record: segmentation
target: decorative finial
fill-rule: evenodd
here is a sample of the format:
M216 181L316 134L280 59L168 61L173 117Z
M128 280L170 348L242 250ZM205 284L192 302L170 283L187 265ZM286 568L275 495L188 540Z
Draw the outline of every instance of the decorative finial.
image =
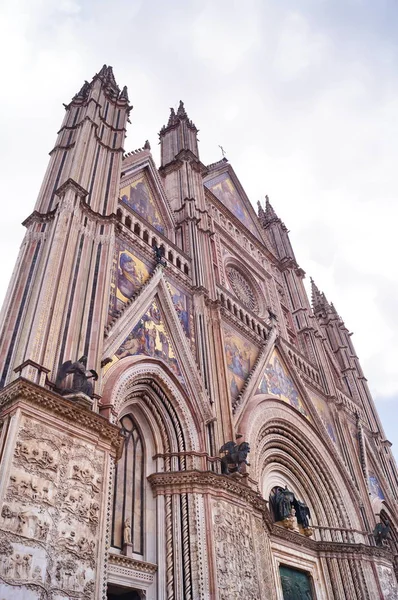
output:
M184 103L180 100L179 105L177 112L177 116L181 118L187 117L187 114L184 107Z
M127 86L124 86L121 93L120 94L119 99L124 100L127 102L129 102L128 92L127 90Z
M150 144L148 140L146 140L144 146L142 147L146 150L151 150L151 148Z

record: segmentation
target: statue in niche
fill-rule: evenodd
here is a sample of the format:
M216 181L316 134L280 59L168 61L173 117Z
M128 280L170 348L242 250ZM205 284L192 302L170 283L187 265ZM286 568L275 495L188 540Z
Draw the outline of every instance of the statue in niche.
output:
M63 395L66 395L82 393L92 398L93 397L94 389L91 380L97 381L98 375L95 370L87 370L87 356L82 356L79 360L73 363L70 360L63 363L60 367L57 374L55 385L55 390ZM72 376L71 381L70 380L70 375Z
M387 519L385 523L377 523L373 533L375 540L377 546L388 546L388 544L387 540L390 528L390 525L388 520Z
M285 488L277 487L275 491L274 502L274 507L275 517L276 521L282 521L286 519L291 516L292 508L293 508L294 494L288 489L286 484Z
M123 543L126 544L131 544L132 539L131 536L131 521L128 517L124 522L123 537Z
M220 453L225 453L221 460L221 468L222 474L227 475L234 473L241 473L241 468L243 464L250 465L247 461L247 456L250 451L250 447L247 441L239 444L230 440L220 448ZM242 436L238 434L237 439L241 438Z
M294 493L289 490L286 484L285 489L279 486L273 489L270 496L270 504L271 504L276 522L281 521L286 528L298 531L297 524L301 526L305 535L310 537L313 533L313 531L309 524L309 520L311 516L309 508L305 502L299 500L295 497Z
M309 507L303 502L294 498L293 505L295 509L298 523L304 528L302 529L307 529L310 527L309 522L309 518L311 518Z

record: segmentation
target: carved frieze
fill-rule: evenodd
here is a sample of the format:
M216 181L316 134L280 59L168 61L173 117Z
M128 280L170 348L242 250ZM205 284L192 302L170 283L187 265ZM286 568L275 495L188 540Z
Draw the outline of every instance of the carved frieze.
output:
M244 598L248 600L257 600L261 597L256 565L256 558L250 514L242 508L224 501L216 501L213 506L213 524L215 549L217 565L217 575L219 595L219 600L240 600Z
M386 600L398 600L398 587L393 568L382 565L377 565L377 570L379 578L381 589L382 587L383 598Z
M15 447L11 469L0 509L0 584L4 587L6 600L14 598L15 587L39 593L39 597L89 599L94 598L98 548L97 535L99 523L105 454L91 444L26 418L22 418Z

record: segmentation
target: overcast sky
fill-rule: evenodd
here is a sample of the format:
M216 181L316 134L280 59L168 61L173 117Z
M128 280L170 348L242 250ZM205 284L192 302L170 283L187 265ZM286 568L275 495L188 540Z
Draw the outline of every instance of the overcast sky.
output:
M267 194L277 212L291 231L291 238L298 262L333 302L350 330L355 332L353 340L375 398L388 437L398 449L398 335L397 210L398 92L398 8L395 0L179 0L1 0L0 11L1 93L0 97L1 165L0 189L2 206L1 232L0 297L4 296L24 230L20 223L31 213L64 112L63 105L106 63L112 65L119 86L127 85L133 110L125 148L129 152L149 139L156 162L159 158L157 132L168 119L169 108L182 99L190 116L199 129L201 158L205 165L220 159L219 143L223 148L254 205Z

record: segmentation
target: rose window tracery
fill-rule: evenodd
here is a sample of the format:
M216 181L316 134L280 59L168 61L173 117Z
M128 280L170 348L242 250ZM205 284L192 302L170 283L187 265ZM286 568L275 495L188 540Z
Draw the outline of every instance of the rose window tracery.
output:
M252 311L257 312L258 310L258 305L256 295L248 281L245 278L236 268L231 266L226 269L228 280L233 291L236 296L241 302L245 306Z

